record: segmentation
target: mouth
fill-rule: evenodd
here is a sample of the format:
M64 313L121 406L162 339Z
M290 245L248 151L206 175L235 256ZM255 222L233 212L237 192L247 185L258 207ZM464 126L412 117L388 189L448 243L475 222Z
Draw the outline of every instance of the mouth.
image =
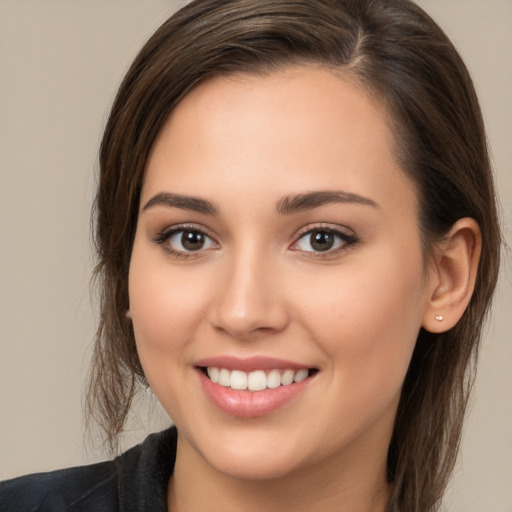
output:
M223 387L238 391L247 391L254 392L291 386L304 381L318 372L316 368L286 369L264 369L247 372L236 369L230 369L212 366L200 366L198 368L210 381Z
M214 356L196 361L194 366L202 388L209 401L225 414L241 418L255 418L270 415L301 399L313 385L320 370L314 367L309 367L301 363L260 355L247 358L240 358L229 355Z

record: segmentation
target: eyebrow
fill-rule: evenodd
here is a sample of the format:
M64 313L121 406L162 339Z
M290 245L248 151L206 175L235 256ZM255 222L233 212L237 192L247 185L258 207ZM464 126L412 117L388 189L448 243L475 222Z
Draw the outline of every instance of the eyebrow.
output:
M379 204L371 199L352 193L341 191L318 191L291 196L288 196L281 199L278 203L276 208L278 213L285 215L316 208L325 205L335 203L350 203L357 204L379 208Z
M146 203L142 209L143 212L155 206L163 206L169 208L177 208L215 216L219 214L219 208L212 202L201 198L169 193L165 192L160 192L154 196Z
M313 209L325 205L335 203L348 203L359 204L377 208L380 206L376 202L368 198L352 193L341 191L318 191L291 196L287 196L278 201L276 208L278 214L286 215L298 212ZM215 216L219 215L219 209L213 202L201 198L165 192L160 192L154 196L146 203L142 209L144 211L156 206L163 206L169 208L177 208Z

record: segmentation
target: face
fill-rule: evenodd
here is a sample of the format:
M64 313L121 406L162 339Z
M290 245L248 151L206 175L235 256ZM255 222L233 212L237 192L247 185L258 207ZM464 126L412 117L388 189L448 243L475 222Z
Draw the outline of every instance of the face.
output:
M278 478L315 467L335 465L337 471L360 465L379 464L383 471L401 387L419 331L428 293L428 277L421 250L415 189L395 160L385 110L359 87L325 69L296 67L268 75L221 77L203 83L182 100L164 125L148 160L129 275L130 310L139 354L149 385L178 427L181 450L215 471L240 478Z

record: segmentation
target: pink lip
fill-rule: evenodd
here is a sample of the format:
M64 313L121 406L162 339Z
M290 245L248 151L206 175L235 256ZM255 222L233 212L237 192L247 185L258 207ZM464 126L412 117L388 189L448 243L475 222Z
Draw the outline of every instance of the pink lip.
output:
M248 358L238 358L231 356L217 356L201 359L193 364L197 367L209 367L224 368L230 370L240 370L245 372L249 372L257 370L261 370L280 369L284 370L289 369L296 371L311 368L305 365L290 361L268 357L260 356L255 356Z
M275 411L296 398L303 392L310 383L311 378L286 386L254 392L248 391L239 391L213 383L202 371L198 370L199 375L203 389L210 400L223 412L230 415L247 418L263 416L271 413Z
M222 386L213 382L206 376L201 368L208 367L224 368L230 370L238 369L247 372L257 370L280 369L289 369L298 370L308 368L308 366L284 360L264 357L255 357L244 359L235 358L231 356L221 356L199 360L195 365L197 374L206 395L216 407L225 413L234 416L244 418L259 417L270 414L299 397L311 383L314 377L309 377L303 381L286 386L258 391L241 391Z

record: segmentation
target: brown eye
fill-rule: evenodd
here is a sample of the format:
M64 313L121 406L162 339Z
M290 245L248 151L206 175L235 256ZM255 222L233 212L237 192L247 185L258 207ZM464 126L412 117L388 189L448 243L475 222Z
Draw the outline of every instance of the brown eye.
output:
M316 251L326 251L331 249L334 245L335 241L335 237L332 233L324 231L314 231L309 235L310 239L309 242L311 247Z
M293 246L292 249L311 253L328 253L330 254L349 246L357 242L357 240L355 236L334 229L322 228L315 228L317 229L312 229L302 235Z
M160 243L166 243L171 251L178 253L184 253L197 252L203 250L210 249L216 246L215 242L207 235L200 230L188 229L179 229L166 236Z
M205 237L202 233L195 231L183 231L181 237L181 244L183 248L189 251L194 251L199 250L204 247L205 241Z

